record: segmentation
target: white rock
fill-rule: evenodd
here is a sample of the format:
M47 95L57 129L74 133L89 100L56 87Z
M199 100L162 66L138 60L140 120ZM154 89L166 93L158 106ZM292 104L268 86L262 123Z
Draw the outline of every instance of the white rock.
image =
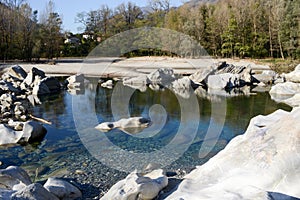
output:
M168 185L168 179L163 173L163 169L159 169L153 171L150 173L143 176L135 172L133 172L126 177L125 179L120 181L113 186L101 199L104 200L133 200L137 199L148 200L154 199L159 193L162 189Z
M224 150L220 152L203 165L198 167L186 176L175 192L170 195L167 199L187 199L191 200L198 199L211 199L215 200L220 199L268 199L266 195L267 191L280 193L300 198L300 192L299 188L300 182L300 126L297 125L300 123L300 108L296 108L290 113L285 111L279 110L267 116L258 116L252 119L244 135L238 136L229 143Z
M27 75L27 76L23 82L25 85L33 87L33 85L32 85L37 77L39 77L40 80L46 77L44 72L34 67L33 67Z
M174 72L172 68L161 68L151 73L147 76L151 83L164 85L164 86L169 84L173 81L175 80Z
M178 79L176 80L171 83L171 90L175 92L175 93L183 98L187 99L189 98L192 91L191 86L191 81L188 77L184 77L180 79Z
M291 106L291 107L295 107L300 106L300 93L295 94L293 97L283 100L282 102L287 104Z
M239 76L235 74L227 73L223 73L225 74L212 75L208 77L208 84L207 82L208 88L217 89L221 89L237 87L239 86Z
M269 84L273 83L277 74L276 73L275 71L271 70L264 70L261 74L257 74L253 75L254 78L258 80L258 81L262 83Z
M300 64L298 64L294 70L295 71L289 72L291 73L285 74L285 76L286 80L291 82L300 83Z
M207 83L208 82L208 78L210 75L214 75L216 70L214 68L210 67L206 68L201 68L195 72L195 73L190 76L189 75L190 80L191 80L195 83L199 84L203 82Z
M101 84L102 87L109 88L109 89L113 88L114 85L112 80L109 80Z
M3 124L0 124L0 145L10 144L14 144L18 142L22 137L23 133L22 131L15 131L12 129L7 127Z
M42 185L38 183L34 183L34 184L29 185L18 191L14 193L11 197L12 200L60 200L57 197L45 189Z
M288 95L293 95L297 93L300 93L300 84L291 82L287 82L283 83L279 83L273 86L272 87L270 91L270 94Z
M14 166L10 166L5 169L1 169L0 172L0 188L2 188L10 190L20 190L27 186L31 184L31 182L30 178L26 172L22 169L18 167Z
M36 141L41 139L46 135L47 131L40 123L33 121L27 121L29 122L25 122L23 126L23 131L22 140L26 142L31 142Z
M145 127L149 126L150 122L149 119L148 119L141 117L133 117L129 118L124 118L119 120L115 122L105 122L98 125L94 128L101 130L102 131L108 131L115 128L119 128L122 129L140 127Z
M78 74L71 76L66 79L68 82L68 84L81 83L85 82L84 81L84 75L82 74Z
M123 79L123 85L126 86L131 87L131 88L140 90L141 92L145 92L147 89L147 85L151 83L151 82L146 75L140 75L142 76L134 77L128 77Z
M78 188L71 184L63 180L56 178L48 178L47 182L44 185L44 186L47 190L53 194L61 200L71 200L82 197L82 193L81 192Z

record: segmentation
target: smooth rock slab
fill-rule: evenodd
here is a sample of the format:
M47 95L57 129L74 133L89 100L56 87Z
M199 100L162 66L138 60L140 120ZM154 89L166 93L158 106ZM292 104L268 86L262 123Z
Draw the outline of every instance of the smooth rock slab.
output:
M155 198L159 193L162 189L168 185L168 179L163 173L163 169L157 169L143 176L135 172L133 172L126 177L125 179L120 181L113 186L101 199L104 200L134 200L138 199L145 200L150 200Z
M42 139L43 139L47 132L46 128L39 123L34 121L27 121L29 122L25 122L23 126L23 131L22 140L29 143L34 141L38 141Z
M291 112L279 110L267 116L257 116L252 119L244 135L235 137L224 149L202 166L199 166L184 178L178 189L167 198L168 200L189 199L187 200L206 199L210 200L225 199L269 199L266 196L267 192L274 192L300 198L300 189L299 191L300 180L300 108L296 108Z
M78 188L71 184L63 180L56 178L49 178L45 184L44 185L44 186L47 190L53 194L61 200L71 200L82 197L82 193L81 192Z

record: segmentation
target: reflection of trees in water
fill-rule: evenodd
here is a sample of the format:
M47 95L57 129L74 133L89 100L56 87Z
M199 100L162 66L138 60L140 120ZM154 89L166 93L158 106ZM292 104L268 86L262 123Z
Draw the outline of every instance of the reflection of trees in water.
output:
M234 131L238 129L242 130L246 130L251 118L252 118L258 115L266 115L272 113L278 109L283 109L289 111L292 109L288 106L283 104L279 104L272 100L268 93L257 93L256 95L246 96L239 96L227 99L226 125L232 127Z
M35 116L51 121L53 125L54 125L59 128L60 127L62 127L62 123L61 121L64 114L65 116L67 104L66 95L66 93L67 92L63 91L59 93L40 97L40 99L42 103L41 105L38 105L33 108L34 114Z
M177 98L174 93L169 90L159 91L155 91L148 89L144 92L140 92L139 90L135 90L131 96L129 101L129 105L122 105L125 106L129 106L130 116L142 116L147 117L149 110L153 105L157 104L162 105L169 115L180 118L180 106L178 102ZM111 101L113 90L108 89L98 86L96 91L96 95L95 106L97 114L101 114L105 117L112 117ZM127 86L119 85L117 93L114 97L121 98L125 96L127 92L131 92ZM126 102L120 102L125 103Z

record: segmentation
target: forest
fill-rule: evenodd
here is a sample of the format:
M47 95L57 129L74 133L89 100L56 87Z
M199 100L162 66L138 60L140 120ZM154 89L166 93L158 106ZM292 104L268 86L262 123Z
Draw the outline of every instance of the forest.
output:
M194 1L188 2L179 7L170 7L170 0L149 0L148 5L141 7L132 2L123 3L115 8L111 8L106 5L102 5L97 9L88 12L80 10L74 20L82 30L82 34L74 34L63 30L60 14L56 12L52 1L49 2L44 12L37 15L39 11L33 10L25 0L0 0L0 60L13 60L36 61L42 58L49 58L79 56L85 56L102 41L126 30L143 27L156 27L174 30L190 36L206 49L209 54L214 57L247 58L270 58L291 59L300 59L300 1L290 0L244 0ZM79 44L65 44L64 40L69 37L76 37L80 40ZM152 56L154 49L143 50L134 52L134 56L147 54ZM158 49L154 55L166 55ZM91 37L86 38L82 37L84 33Z

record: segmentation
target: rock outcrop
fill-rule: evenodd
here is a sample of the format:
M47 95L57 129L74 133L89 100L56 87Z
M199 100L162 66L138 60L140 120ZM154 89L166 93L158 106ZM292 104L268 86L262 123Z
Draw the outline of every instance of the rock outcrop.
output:
M244 135L238 136L231 141L224 149L202 166L199 166L184 178L178 189L165 199L187 199L191 200L204 199L269 199L269 196L279 193L294 197L300 198L300 191L298 186L300 185L300 145L300 128L298 125L300 122L300 108L296 108L289 112L279 110L267 116L257 116L252 119Z

